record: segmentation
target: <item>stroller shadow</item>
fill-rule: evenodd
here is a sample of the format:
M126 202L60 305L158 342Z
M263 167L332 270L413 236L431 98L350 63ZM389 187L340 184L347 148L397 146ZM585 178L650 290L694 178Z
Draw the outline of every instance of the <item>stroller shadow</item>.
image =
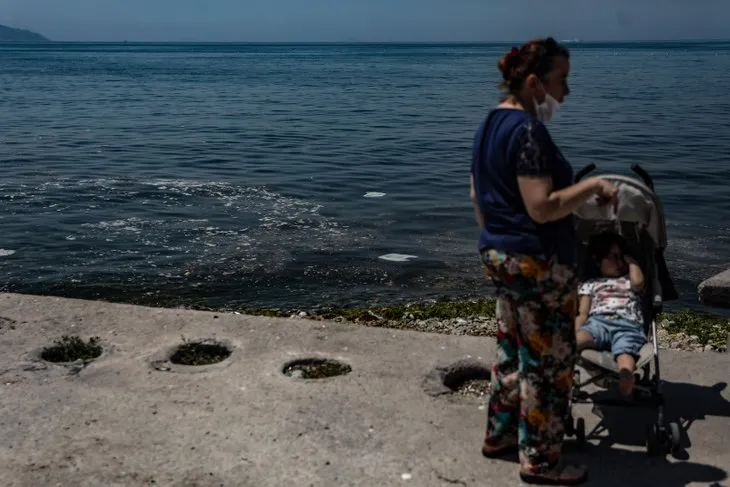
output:
M672 462L662 457L649 458L644 451L628 451L602 446L587 445L577 456L576 461L587 465L589 469L589 482L585 485L598 487L637 486L685 487L697 483L707 484L711 487L724 487L724 482L728 476L725 470L709 465L699 463L679 461ZM574 462L574 455L570 453L570 448L566 448L570 462Z
M723 381L712 386L703 386L689 383L663 382L663 391L665 399L665 421L679 423L681 438L680 444L681 450L673 455L677 460L686 460L690 458L692 425L697 421L713 416L730 418L730 402L723 395L729 385ZM588 438L599 441L598 448L607 449L614 445L622 445L642 447L646 444L647 426L656 423L656 413L653 408L625 407L594 405L592 410L601 420L594 430L587 431ZM593 400L599 401L615 397L615 391L601 391L590 395Z

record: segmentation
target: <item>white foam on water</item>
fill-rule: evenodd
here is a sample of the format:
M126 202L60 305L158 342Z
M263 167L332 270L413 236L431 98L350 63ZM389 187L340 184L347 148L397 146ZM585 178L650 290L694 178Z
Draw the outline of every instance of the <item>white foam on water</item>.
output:
M414 255L404 254L392 253L388 253L390 254L385 254L378 257L379 259L394 262L407 262L418 257Z
M264 186L247 186L233 182L177 179L88 178L84 179L61 178L25 187L12 187L12 194L24 193L23 210L36 210L25 205L59 206L59 202L85 199L82 207L66 206L83 218L75 232L59 234L60 240L104 243L94 255L94 261L102 266L106 260L114 262L118 259L130 270L142 265L144 272L152 263L164 265L166 259L176 259L176 266L183 260L187 269L210 273L262 271L275 273L296 258L297 252L335 252L350 247L364 248L372 236L362 229L350 227L324 212L324 206L317 201L280 193ZM135 254L126 259L124 249L133 249ZM143 264L139 259L140 255L148 257ZM201 212L195 213L189 208L201 208ZM56 206L46 212L59 210Z
M0 249L0 257L5 257L10 256L16 253L16 251L14 250L4 249Z
M129 232L139 234L146 228L151 229L156 225L161 225L165 223L163 220L147 220L136 217L130 217L130 218L107 221L103 221L95 223L87 223L81 224L81 228L86 228L104 231L110 233L114 233L118 234L124 232Z
M366 192L364 195L365 198L380 198L385 196L387 194L383 192Z

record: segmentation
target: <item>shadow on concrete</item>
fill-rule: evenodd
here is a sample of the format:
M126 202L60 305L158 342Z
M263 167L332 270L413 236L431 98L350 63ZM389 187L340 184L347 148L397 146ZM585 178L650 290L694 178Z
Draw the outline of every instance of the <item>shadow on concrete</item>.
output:
M724 382L719 382L712 386L701 386L693 384L668 382L663 385L666 398L666 412L668 419L679 422L687 432L695 421L702 420L708 416L723 417L730 417L730 402L721 394L726 391L728 384Z
M687 383L665 382L663 388L665 399L665 422L678 422L682 436L681 441L682 450L675 455L676 459L690 459L691 437L691 428L694 423L709 416L726 417L730 418L730 403L722 394L727 388L727 383L721 382L711 386L705 386ZM655 423L657 419L656 409L650 408L606 406L595 405L592 411L601 419L594 429L587 432L588 439L598 439L601 446L621 445L646 446L647 427ZM592 399L603 400L615 393L608 391L600 391L592 395Z
M602 443L597 445L589 444L579 449L574 441L568 440L564 446L564 461L568 464L583 464L588 466L589 478L587 486L606 487L644 487L649 486L672 487L684 487L698 483L705 484L709 487L726 487L727 470L710 465L686 461L671 461L664 457L648 457L645 451L626 450ZM519 458L515 455L503 460L517 464Z
M728 476L725 470L714 466L698 463L683 461L670 461L663 457L649 458L644 451L628 451L601 445L595 446L589 445L578 454L572 454L571 449L566 447L566 461L584 463L588 465L590 480L587 485L601 487L659 486L664 487L683 487L697 483L707 484L717 487L721 486Z
M599 440L597 444L591 443L580 450L573 441L566 441L567 461L577 461L589 465L590 486L642 486L653 485L665 487L683 487L697 483L707 484L711 487L725 487L728 474L726 470L712 465L689 461L692 443L690 439L694 422L703 420L710 416L730 418L730 402L722 395L728 387L724 381L710 386L665 381L663 388L665 399L665 420L679 423L682 436L681 444L682 450L674 455L675 460L670 460L666 457L649 457L646 452L647 427L657 421L656 409L651 408L604 406L594 406L593 411L601 420L592 431L588 431L588 437ZM602 391L593 395L605 398L612 393L608 391ZM622 450L621 445L642 448L639 450Z

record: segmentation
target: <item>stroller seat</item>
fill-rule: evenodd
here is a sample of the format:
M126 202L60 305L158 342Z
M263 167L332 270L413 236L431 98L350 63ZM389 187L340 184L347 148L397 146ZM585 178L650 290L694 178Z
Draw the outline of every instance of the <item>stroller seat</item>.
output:
M652 332L655 325L654 321L656 310L654 306L662 301L662 288L656 273L649 275L651 284L650 288L651 292L647 295L644 301L644 311L647 318L644 324L644 331L647 336L647 342L642 347L639 352L639 356L636 360L636 369L640 370L651 363L655 356L654 337ZM580 357L581 365L588 369L599 368L607 372L618 374L618 368L615 359L610 351L604 351L592 349L588 349L581 352ZM651 262L653 255L648 259L643 259L642 267L650 272L654 270ZM625 229L629 229L636 230L630 223ZM638 241L642 240L637 234Z
M618 368L615 359L610 351L601 351L588 349L581 353L582 364L588 368L594 366L610 372L618 373ZM636 362L636 368L641 369L650 363L654 357L654 349L652 343L647 343L640 349L639 357Z

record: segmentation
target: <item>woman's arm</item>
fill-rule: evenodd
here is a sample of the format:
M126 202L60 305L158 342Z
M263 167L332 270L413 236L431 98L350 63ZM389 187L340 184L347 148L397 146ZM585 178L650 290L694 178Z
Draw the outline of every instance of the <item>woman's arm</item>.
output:
M579 297L579 311L575 321L575 325L576 331L584 325L588 318L590 310L591 304L591 295L583 295Z
M598 193L601 187L602 180L596 177L587 179L559 191L552 191L552 176L518 176L518 186L528 214L534 221L541 224L562 219L571 214L592 196Z
M478 196L475 189L474 182L474 178L471 174L470 181L470 196L475 213L475 217L480 229L483 229L485 225L485 221L484 216L480 209L478 200Z
M615 200L617 188L601 178L597 177L590 178L557 191L553 191L553 173L557 150L543 124L529 123L523 128L517 139L516 168L519 191L528 214L533 221L541 224L562 219L571 214L583 203L596 194L600 194L606 202Z

